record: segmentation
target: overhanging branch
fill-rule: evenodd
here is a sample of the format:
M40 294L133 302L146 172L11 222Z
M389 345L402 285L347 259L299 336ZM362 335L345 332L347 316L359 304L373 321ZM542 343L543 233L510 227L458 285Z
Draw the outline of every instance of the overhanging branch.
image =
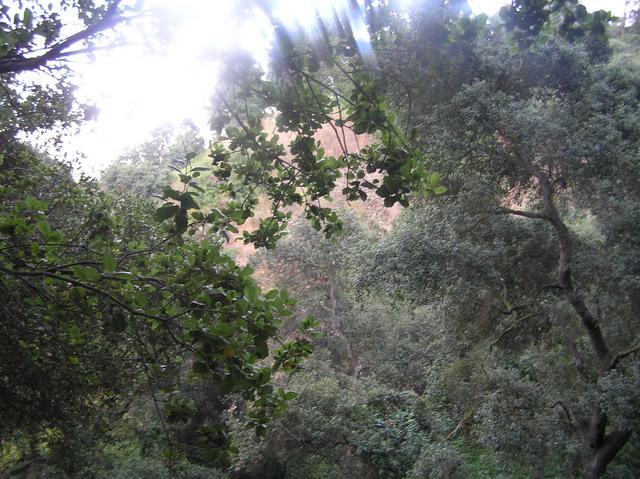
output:
M31 57L20 56L0 59L0 74L7 73L15 73L26 71L35 70L46 65L48 62L56 60L68 55L64 51L77 43L90 39L100 32L113 27L124 20L125 17L120 16L118 8L122 0L115 0L107 10L102 18L95 23L80 31L49 47L47 51L39 56Z

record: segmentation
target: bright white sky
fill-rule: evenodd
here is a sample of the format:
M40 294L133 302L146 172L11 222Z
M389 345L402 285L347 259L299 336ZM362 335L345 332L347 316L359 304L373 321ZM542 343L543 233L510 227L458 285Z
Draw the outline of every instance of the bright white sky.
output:
M238 45L245 47L259 55L264 55L268 44L268 27L258 14L244 21L242 29L230 16L232 0L146 0L145 5L153 9L161 9L175 24L171 37L162 50L154 51L149 47L129 47L99 52L92 62L78 61L73 68L80 74L77 82L80 87L77 94L80 99L98 107L97 120L85 123L80 134L71 139L67 149L84 153L85 157L81 162L82 170L95 177L125 149L145 140L153 129L164 123L178 125L189 118L207 132L207 109L216 77L215 65L209 60L213 50ZM312 19L314 8L327 9L336 4L343 4L346 0L280 0L280 6L276 12L285 20L303 23ZM625 0L582 0L589 10L611 9L614 15L622 16ZM468 0L475 13L495 14L505 2L501 0ZM133 29L126 37L133 42L144 41L144 33Z

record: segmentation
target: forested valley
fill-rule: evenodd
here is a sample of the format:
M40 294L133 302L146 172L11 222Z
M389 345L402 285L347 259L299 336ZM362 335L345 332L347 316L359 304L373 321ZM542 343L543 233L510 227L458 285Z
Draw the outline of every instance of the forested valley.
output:
M210 138L188 121L181 128L163 127L105 166L99 180L78 173L56 148L91 115L74 96L74 77L67 58L121 41L112 31L144 12L144 6L117 0L45 2L25 1L0 6L0 478L416 479L493 478L640 478L640 24L632 7L622 20L602 10L591 12L574 0L514 0L494 16L472 14L465 0L347 1L294 30L273 12L276 1L235 1L237 20L261 14L274 36L266 62L241 49L216 53L221 67L210 102ZM54 149L34 146L37 135L47 136Z

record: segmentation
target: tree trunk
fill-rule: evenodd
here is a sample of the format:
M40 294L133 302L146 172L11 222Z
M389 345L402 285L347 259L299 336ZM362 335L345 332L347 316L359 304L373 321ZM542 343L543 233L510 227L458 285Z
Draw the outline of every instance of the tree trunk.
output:
M586 479L599 479L604 473L608 465L630 438L632 431L628 429L617 429L606 435L597 449L595 449L592 461L586 475Z
M330 313L330 321L334 329L333 331L334 335L344 341L346 352L346 356L349 374L356 378L359 376L361 369L358 359L353 352L350 341L343 332L339 321L337 317L337 289L334 272L331 270L327 276L327 281L329 297L329 307L324 307Z
M597 372L594 376L598 378L602 377L616 365L616 361L611 353L597 319L589 310L582 295L574 287L571 274L572 244L569 230L562 220L555 204L553 196L553 188L549 175L530 164L530 172L537 178L543 202L546 219L551 223L558 237L560 253L559 258L557 276L559 288L565 293L574 311L580 319L581 323L589 338L599 365ZM592 460L585 475L586 479L598 479L603 475L608 465L627 442L633 431L626 429L616 429L606 435L608 419L605 413L598 408L592 413L591 417L576 425L584 443L593 451Z

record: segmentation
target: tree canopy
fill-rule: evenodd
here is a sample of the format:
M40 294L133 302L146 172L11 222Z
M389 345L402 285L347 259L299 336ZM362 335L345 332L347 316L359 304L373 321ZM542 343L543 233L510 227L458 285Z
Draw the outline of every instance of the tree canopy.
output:
M640 72L637 35L603 11L589 12L577 1L515 1L493 18L472 15L466 2L352 2L310 27L291 30L273 12L270 2L239 2L238 11L260 11L271 24L275 40L266 70L248 52L226 52L210 109L215 139L206 153L194 132L175 143L162 131L108 169L101 189L93 179L74 180L68 168L28 146L18 133L77 122L70 88L28 86L17 73L48 66L130 14L119 2L61 4L84 22L79 32L64 37L60 14L35 2L16 13L3 6L0 71L3 86L0 215L1 338L0 343L0 442L11 447L45 458L70 474L101 475L68 452L110 441L129 417L144 425L141 443L161 443L170 472L188 477L191 463L234 477L518 477L630 477L637 473L639 386L638 181ZM402 206L401 217L380 228L361 218L375 210L375 197L386 207ZM233 259L228 243L238 241L263 250L245 267ZM329 153L321 135L328 130L338 153ZM243 433L247 426L265 439L255 444ZM263 293L257 281L292 290L276 289Z

